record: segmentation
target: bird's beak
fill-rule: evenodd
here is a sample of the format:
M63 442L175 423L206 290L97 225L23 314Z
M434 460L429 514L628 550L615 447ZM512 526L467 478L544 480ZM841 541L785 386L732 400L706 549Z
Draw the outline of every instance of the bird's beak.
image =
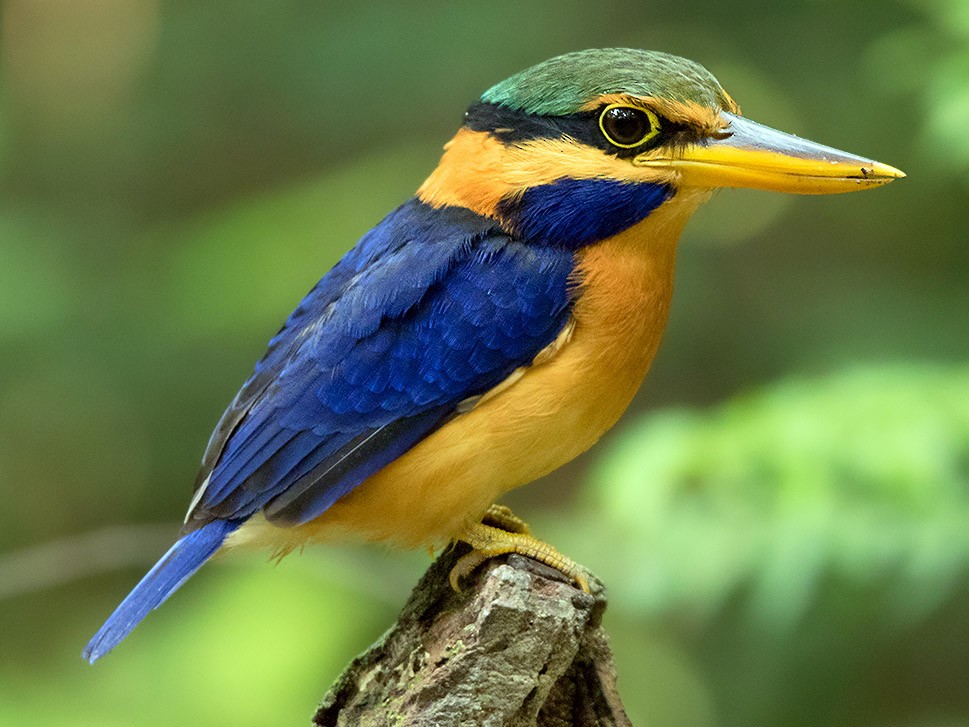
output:
M802 194L823 194L855 191L881 185L905 176L903 172L891 166L860 157L781 132L731 113L723 112L722 116L729 122L722 138L688 147L673 154L647 152L633 160L637 166L671 169L679 175L679 185L704 188L743 187Z

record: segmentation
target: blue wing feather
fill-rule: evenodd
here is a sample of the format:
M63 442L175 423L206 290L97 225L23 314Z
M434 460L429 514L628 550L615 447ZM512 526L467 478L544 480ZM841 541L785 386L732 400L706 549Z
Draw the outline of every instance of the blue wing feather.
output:
M572 251L563 247L529 244L511 238L490 220L460 208L434 209L415 199L402 206L372 230L306 297L272 341L268 351L224 417L223 433L211 441L200 478L210 483L192 517L196 525L214 519L243 519L262 509L271 520L303 523L323 513L335 500L404 452L448 419L462 400L488 391L550 343L566 323L570 306L569 279L574 264Z

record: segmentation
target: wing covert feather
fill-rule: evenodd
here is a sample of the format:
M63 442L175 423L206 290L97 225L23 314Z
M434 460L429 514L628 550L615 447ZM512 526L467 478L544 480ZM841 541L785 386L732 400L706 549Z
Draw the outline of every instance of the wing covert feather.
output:
M374 228L310 292L270 343L268 351L223 417L206 452L198 482L208 482L187 525L190 529L210 520L246 518L262 508L269 519L293 523L316 518L337 499L447 421L462 400L485 394L553 341L569 319L573 258L570 250L531 245L507 236L493 221L460 208L435 209L412 199Z

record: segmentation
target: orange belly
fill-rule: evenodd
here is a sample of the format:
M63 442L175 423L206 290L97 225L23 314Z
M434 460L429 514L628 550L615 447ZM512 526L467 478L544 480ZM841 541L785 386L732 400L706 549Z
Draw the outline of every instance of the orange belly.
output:
M311 541L357 539L383 541L406 547L443 544L458 535L468 523L479 518L502 494L550 472L588 449L615 423L631 401L651 363L661 339L671 300L676 242L684 224L705 196L677 195L636 226L579 253L578 277L582 292L575 305L573 336L548 360L530 367L512 384L451 421L342 498L320 517L296 528L279 528L255 517L230 538L230 545L248 542L269 544L284 551Z

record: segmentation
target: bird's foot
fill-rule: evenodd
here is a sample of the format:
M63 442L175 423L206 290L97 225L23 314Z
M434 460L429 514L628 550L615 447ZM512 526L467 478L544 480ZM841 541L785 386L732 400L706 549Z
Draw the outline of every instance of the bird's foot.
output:
M507 506L496 504L492 504L483 517L482 523L507 532L525 535L531 535L530 528L526 522L515 515Z
M515 553L535 560L557 570L574 582L586 593L590 592L588 581L580 565L560 552L552 546L534 537L529 533L527 524L512 514L508 508L501 506L492 506L484 518L485 522L472 524L458 539L471 545L472 551L461 557L449 573L449 581L454 591L460 591L460 580L469 575L486 560L503 554ZM507 523L516 530L504 528ZM488 523L501 523L500 528Z

